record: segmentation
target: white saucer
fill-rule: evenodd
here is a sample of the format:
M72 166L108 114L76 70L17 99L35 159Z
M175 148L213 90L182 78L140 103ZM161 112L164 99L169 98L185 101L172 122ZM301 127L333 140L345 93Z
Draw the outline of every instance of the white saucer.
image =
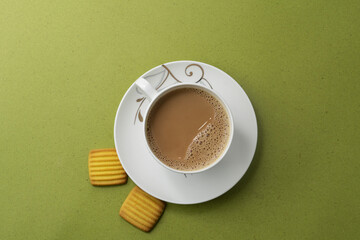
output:
M197 82L215 90L224 99L231 109L234 121L234 134L233 141L227 154L221 162L209 170L201 173L184 175L170 171L158 164L148 151L142 130L143 116L149 102L137 90L134 84L128 89L121 102L116 113L114 131L115 146L120 160L125 170L134 183L151 195L167 202L182 204L192 204L204 202L215 198L228 191L240 180L247 170L255 152L257 141L257 125L255 113L250 101L246 94L236 81L224 72L208 64L192 61L176 61L157 66L141 76L148 80L156 88L161 89L177 82Z

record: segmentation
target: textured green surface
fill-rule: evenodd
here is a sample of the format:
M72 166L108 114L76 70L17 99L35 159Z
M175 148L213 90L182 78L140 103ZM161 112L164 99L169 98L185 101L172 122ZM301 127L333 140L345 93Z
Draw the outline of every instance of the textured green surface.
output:
M126 239L140 238L147 239L236 239L298 239L360 239L359 136L360 108L360 4L359 0L333 1L126 1L89 1L0 1L0 138L0 239ZM88 180L87 159L89 150L94 148L113 147L113 125L116 109L124 93L136 78L154 66L173 60L196 60L211 64L227 72L240 83L251 99L258 117L259 141L254 161L245 177L230 191L218 199L199 205L185 206L169 204L159 223L151 233L144 233L133 227L118 216L119 208L134 184L130 180L127 185L114 187L92 187Z

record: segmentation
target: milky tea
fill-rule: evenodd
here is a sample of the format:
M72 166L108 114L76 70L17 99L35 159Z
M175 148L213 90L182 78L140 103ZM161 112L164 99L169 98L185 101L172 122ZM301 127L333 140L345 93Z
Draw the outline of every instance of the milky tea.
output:
M173 90L167 93L158 100L153 106L148 114L145 128L147 141L152 152L158 159L171 168L183 171L197 171L210 165L220 157L227 147L230 135L230 119L225 108L222 104L216 97L205 91L197 88L186 87Z

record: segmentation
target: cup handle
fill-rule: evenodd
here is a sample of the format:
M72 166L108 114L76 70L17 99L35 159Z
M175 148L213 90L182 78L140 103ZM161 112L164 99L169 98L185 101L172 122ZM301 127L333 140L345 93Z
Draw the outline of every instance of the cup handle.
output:
M143 78L140 77L139 79L135 81L135 84L140 91L144 94L149 101L153 100L158 93L158 91L154 88L153 87L148 81Z

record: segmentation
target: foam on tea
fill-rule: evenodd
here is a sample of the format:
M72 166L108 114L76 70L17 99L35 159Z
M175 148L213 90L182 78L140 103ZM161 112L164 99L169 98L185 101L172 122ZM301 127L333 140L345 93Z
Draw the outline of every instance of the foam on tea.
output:
M197 170L205 167L211 164L219 158L227 146L230 134L230 129L229 118L225 108L217 98L206 92L200 89L194 88L181 88L172 91L166 94L157 101L148 114L148 119L146 129L146 136L150 147L155 156L166 165L175 169L189 171Z

